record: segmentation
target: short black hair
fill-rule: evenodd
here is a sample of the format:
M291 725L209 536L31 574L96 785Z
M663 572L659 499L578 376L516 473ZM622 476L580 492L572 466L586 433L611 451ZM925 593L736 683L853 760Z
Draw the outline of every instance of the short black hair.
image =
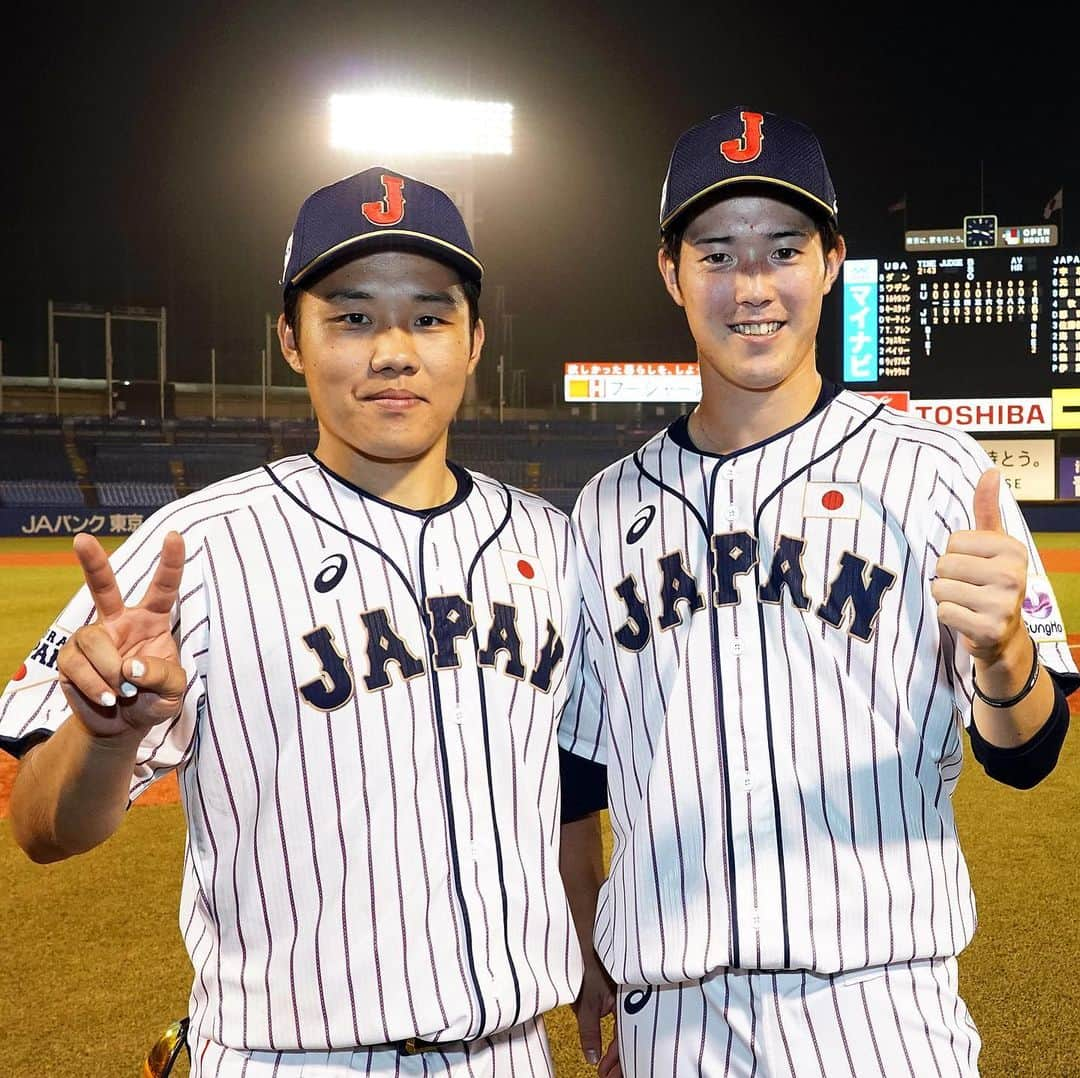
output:
M300 309L299 296L304 289L298 286L291 286L284 292L283 303L283 313L287 324L293 332L294 339L299 347L300 331ZM468 279L462 279L460 283L468 306L470 338L480 317L479 308L480 286L478 282Z
M661 231L660 246L673 263L677 274L679 269L681 246L687 226L697 215L732 194L727 191L710 200L704 201L691 212L680 215L666 228ZM804 201L790 202L811 216L822 242L823 254L827 254L838 246L841 234L835 220ZM758 193L777 198L777 188L772 185L748 185L738 190L748 193Z

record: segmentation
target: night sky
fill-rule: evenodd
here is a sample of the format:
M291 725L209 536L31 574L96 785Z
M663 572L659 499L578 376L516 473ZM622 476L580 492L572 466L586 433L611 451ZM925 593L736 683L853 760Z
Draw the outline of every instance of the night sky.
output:
M327 146L330 93L390 86L515 104L515 153L478 161L476 245L487 269L483 308L490 316L500 284L515 320L512 366L527 370L529 403L550 403L565 360L691 360L691 341L655 270L657 205L668 156L679 132L731 103L784 112L812 125L824 145L839 195L841 223L852 258L901 254L903 217L886 209L906 194L909 228L957 227L965 213L996 212L1002 224L1042 224L1044 204L1064 184L1066 247L1080 248L1080 99L1068 37L1038 5L1024 5L1007 25L992 25L989 7L966 25L945 6L745 3L623 5L400 4L32 5L4 29L3 217L0 221L0 331L7 374L45 373L46 299L168 307L170 377L208 381L210 346L218 348L220 381L256 381L265 312L278 313L281 254L300 202L311 189L376 162L424 176L422 163L357 159ZM822 367L838 365L838 304L831 302L822 321ZM62 332L63 363L100 369L74 325ZM499 335L489 326L488 371L493 370ZM285 382L285 363L275 355L274 378Z

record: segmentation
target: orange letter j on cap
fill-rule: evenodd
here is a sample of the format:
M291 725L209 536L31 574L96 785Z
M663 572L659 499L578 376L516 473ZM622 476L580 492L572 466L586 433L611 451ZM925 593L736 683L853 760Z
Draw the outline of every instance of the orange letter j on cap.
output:
M373 224L383 226L396 225L403 219L405 202L403 194L404 180L399 177L384 174L380 178L386 195L382 200L363 203L361 209L363 216Z
M763 139L763 114L743 111L740 115L743 122L743 133L741 137L722 142L719 147L721 155L730 162L738 164L751 162L761 154Z

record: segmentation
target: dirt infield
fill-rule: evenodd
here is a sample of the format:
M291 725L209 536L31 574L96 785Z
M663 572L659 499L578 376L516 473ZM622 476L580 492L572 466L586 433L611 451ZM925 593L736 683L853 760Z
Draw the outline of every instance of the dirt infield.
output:
M179 801L179 792L175 773L158 781L139 797L135 804L136 807L175 803ZM7 817L11 789L18 767L18 760L0 751L0 819Z
M8 552L0 553L0 568L73 566L78 563L72 551L53 551L51 552ZM1049 572L1080 572L1080 549L1055 549L1051 548L1040 551L1045 569Z
M73 552L68 551L60 552L10 552L0 553L0 568L42 567L73 566L78 564Z
M1080 550L1062 549L1046 549L1039 552L1046 572L1080 572Z

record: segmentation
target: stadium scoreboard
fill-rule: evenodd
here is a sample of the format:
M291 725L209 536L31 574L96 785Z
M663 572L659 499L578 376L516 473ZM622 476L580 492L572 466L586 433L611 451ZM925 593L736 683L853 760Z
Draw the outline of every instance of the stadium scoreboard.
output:
M975 386L981 396L1046 396L1053 387L1080 384L1080 254L995 250L989 251L850 260L844 265L844 381L849 384L874 383L909 390L913 396L970 396Z
M1080 253L1036 247L1047 238L1040 233L1029 237L1016 230L992 230L992 220L968 220L965 233L908 233L906 253L888 258L846 260L842 277L843 380L850 388L885 397L894 405L928 420L965 429L981 441L1020 498L1037 501L1080 497ZM979 247L979 227L985 231L985 250Z

